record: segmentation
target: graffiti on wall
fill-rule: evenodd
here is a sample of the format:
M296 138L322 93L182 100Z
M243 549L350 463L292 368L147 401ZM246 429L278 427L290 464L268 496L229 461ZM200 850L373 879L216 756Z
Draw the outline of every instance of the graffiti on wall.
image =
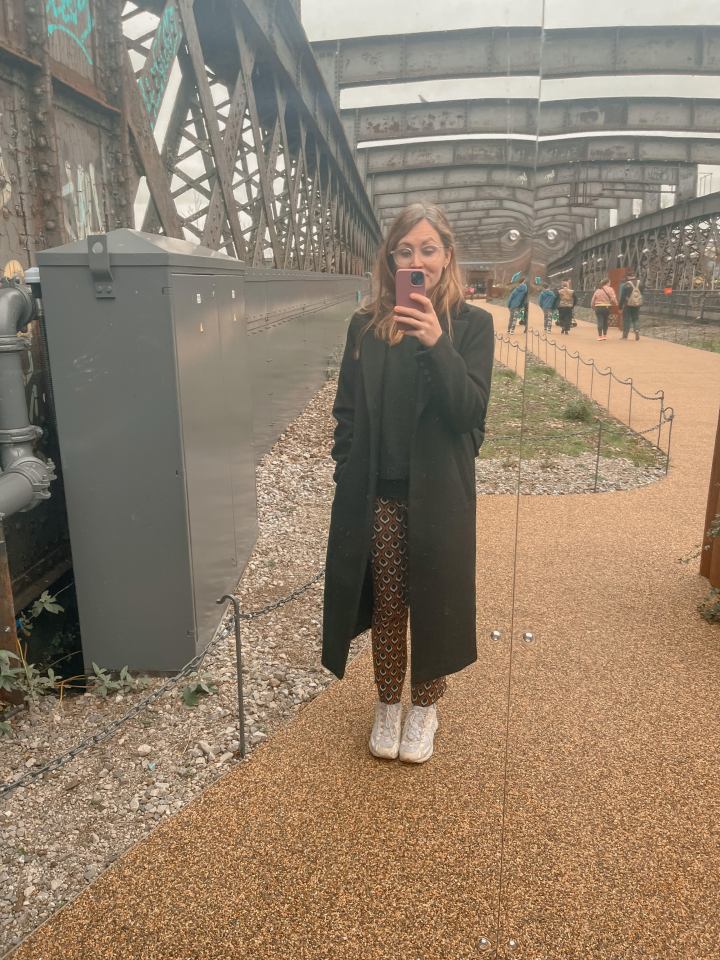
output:
M58 31L67 35L79 46L88 62L92 66L93 60L87 44L93 29L93 21L89 5L89 0L47 0L46 4L47 28L49 37Z
M65 160L63 166L63 178L62 193L65 230L69 240L79 240L91 233L102 232L105 228L102 210L98 199L95 166L92 162L72 164L70 160Z
M149 54L138 81L140 90L151 126L156 122L173 63L183 37L183 32L179 14L174 2L170 1L166 5L158 25Z

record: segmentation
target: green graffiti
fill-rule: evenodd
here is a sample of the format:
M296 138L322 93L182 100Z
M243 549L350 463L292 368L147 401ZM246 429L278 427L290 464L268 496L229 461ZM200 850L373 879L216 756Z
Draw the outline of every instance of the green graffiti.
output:
M138 83L151 125L156 122L173 63L183 36L182 28L178 11L173 3L168 3L159 22L150 52Z
M48 35L50 36L57 31L63 32L76 42L91 65L93 60L87 46L87 41L93 29L93 21L89 6L89 0L47 0L46 7L46 13L48 21Z

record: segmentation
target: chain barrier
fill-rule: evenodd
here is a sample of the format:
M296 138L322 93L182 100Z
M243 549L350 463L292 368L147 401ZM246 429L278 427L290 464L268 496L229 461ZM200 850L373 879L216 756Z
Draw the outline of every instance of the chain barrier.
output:
M565 355L563 378L567 379L567 359L576 360L576 386L579 390L579 376L580 364L590 367L591 373L589 397L594 402L599 402L593 398L594 375L608 376L608 395L604 407L610 411L611 388L613 380L621 386L630 386L627 428L638 435L657 431L657 439L652 445L666 455L665 473L669 470L671 440L674 415L673 408L665 405L665 392L661 389L653 395L647 395L638 390L631 377L623 379L619 378L609 366L603 370L596 363L594 359L585 360L580 353L571 350L547 336L545 331L528 330L533 342L533 347L524 346L512 340L505 334L495 333L495 338L501 345L500 352L502 357L502 345L508 346L506 353L509 359L510 346L515 349L515 373L520 353L525 354L526 362L532 356L542 363L549 364L548 347L554 348L555 354L553 369L558 369L557 358L557 350ZM633 394L643 400L659 403L658 421L652 427L642 431L635 430L632 426L632 404ZM667 450L663 450L661 444L662 428L665 423L670 423L667 441ZM544 362L539 350L542 342L546 346ZM533 351L535 338L538 342L538 352ZM613 429L604 425L604 430Z
M181 679L196 671L212 648L230 635L229 627L220 632L202 651L181 668L179 672L170 678L154 691L142 699L121 717L111 723L99 732L82 740L69 750L14 780L0 785L0 797L31 784L46 774L59 769L86 750L110 738L119 728L177 685ZM303 594L315 583L324 578L324 568L304 585L294 590L289 594L258 610L240 613L240 619L250 621L258 618L290 602Z
M84 751L111 738L117 730L173 688L185 677L197 670L213 647L221 640L226 639L230 632L229 627L219 633L202 652L188 662L178 672L150 694L141 700L122 716L97 733L82 740L69 750L14 780L0 785L0 796L4 796L18 789L29 785L49 773L61 768ZM251 621L263 616L285 605L303 594L324 577L324 568L303 585L285 596L255 611L239 612L240 620ZM670 422L670 436L674 417L672 408L663 406L658 424L642 431L624 428L637 435L642 435L660 430L664 422ZM529 355L528 349L496 332L495 339L516 349L516 366L519 352ZM630 385L633 390L645 399L661 399L665 395L661 390L656 397L646 397L632 385L632 380L619 381L610 368L603 373L595 367L602 376L609 373L621 384ZM533 441L550 441L575 436L588 436L590 431L551 436L532 437ZM485 442L519 440L519 437L500 436L487 438ZM568 353L566 348L544 337L545 342ZM578 353L572 357L595 366L594 361L584 361ZM618 428L604 427L601 422L601 429L623 432ZM668 441L666 472L669 466L669 445ZM534 330L530 332L540 337Z

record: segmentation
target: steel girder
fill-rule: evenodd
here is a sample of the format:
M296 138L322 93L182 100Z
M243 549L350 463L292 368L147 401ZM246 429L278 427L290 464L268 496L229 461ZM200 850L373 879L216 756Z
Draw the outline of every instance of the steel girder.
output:
M405 81L468 77L523 75L547 78L586 75L663 74L669 73L720 74L720 26L622 26L579 31L552 30L543 32L538 28L485 28L434 33L368 37L315 42L312 47L328 88L338 106L340 90L344 87Z
M680 131L717 133L720 128L720 99L607 98L551 102L541 101L539 111L537 99L496 100L464 100L383 106L340 111L343 122L351 122L357 144L368 141L433 136L481 134L545 136L627 130Z
M667 288L678 290L717 289L720 285L720 192L694 199L637 219L632 222L599 232L575 245L572 250L549 264L548 275L573 274L574 282L578 289L589 291L595 288L609 268L624 266L636 271L643 287L656 290Z
M695 165L642 163L572 164L554 166L541 169L523 168L462 166L458 167L373 174L369 180L369 186L376 203L386 194L398 196L415 191L441 191L447 188L464 187L475 187L481 195L491 195L494 190L500 197L517 188L533 190L538 199L556 196L564 196L573 191L587 199L623 195L634 197L645 191L659 190L664 186L678 186L685 175L695 170Z
M402 170L419 170L470 165L533 168L537 170L561 164L576 163L612 162L621 164L634 163L653 163L720 164L720 140L619 136L594 139L590 137L542 142L501 139L443 141L368 148L367 175Z

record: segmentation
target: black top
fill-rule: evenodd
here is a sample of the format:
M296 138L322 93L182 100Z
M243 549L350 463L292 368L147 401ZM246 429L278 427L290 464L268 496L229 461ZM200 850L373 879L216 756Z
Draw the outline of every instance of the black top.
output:
M407 497L410 466L410 457L418 372L416 356L420 344L415 336L404 336L400 342L394 346L386 345L386 355L383 382L377 495L385 497Z

